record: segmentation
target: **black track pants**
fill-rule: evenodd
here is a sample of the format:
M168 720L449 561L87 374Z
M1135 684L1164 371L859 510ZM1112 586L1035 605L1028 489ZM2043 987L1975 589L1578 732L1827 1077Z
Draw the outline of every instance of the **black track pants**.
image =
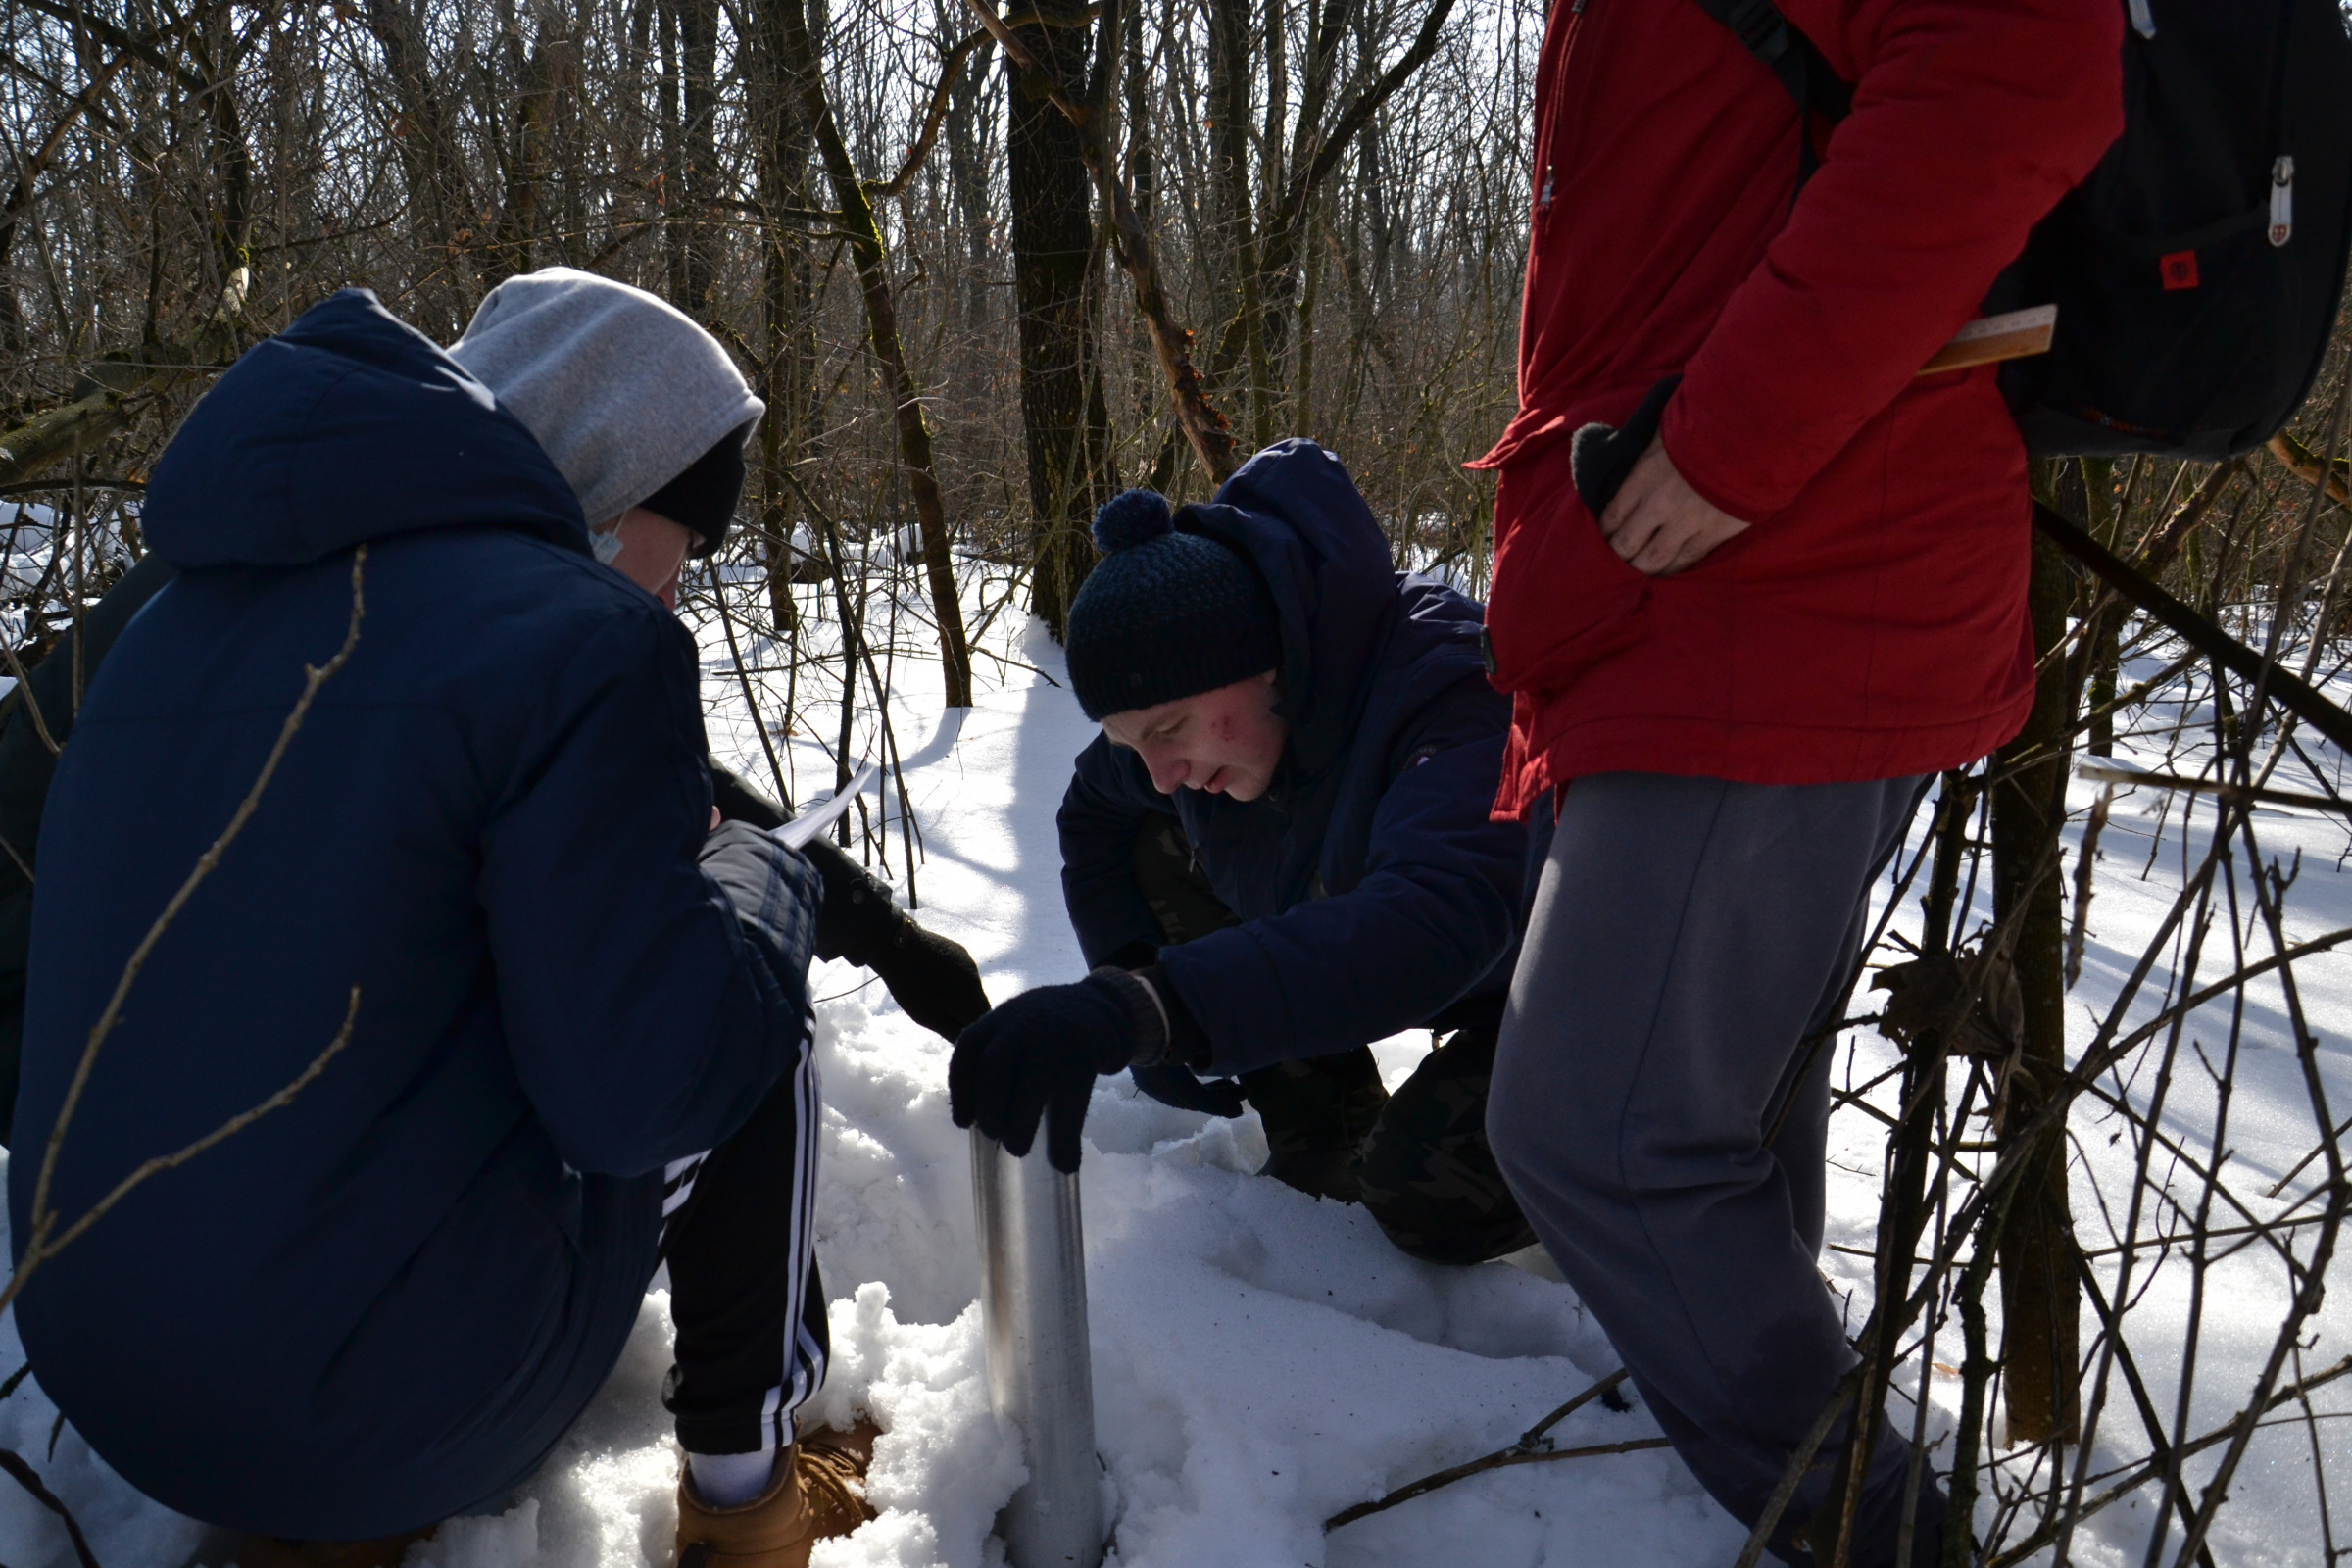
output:
M789 1446L794 1440L792 1413L822 1385L829 1353L825 1298L813 1252L813 1214L820 1111L813 1047L804 1043L801 1059L743 1127L708 1155L672 1166L664 1201L663 1252L671 1280L676 1357L663 1393L682 1446L689 1453L727 1454Z

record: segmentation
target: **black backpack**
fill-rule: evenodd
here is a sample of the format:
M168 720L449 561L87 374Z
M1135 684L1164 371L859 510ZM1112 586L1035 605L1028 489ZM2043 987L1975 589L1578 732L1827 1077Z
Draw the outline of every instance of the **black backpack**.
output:
M1987 315L2050 303L2059 307L2049 353L2004 364L2000 384L2034 456L2154 454L2211 462L2247 451L2273 437L2301 406L2321 366L2344 282L2352 217L2352 43L2337 0L2129 0L2123 58L2126 129L2090 175L2033 231L2022 257L1998 278L1984 307ZM1779 75L1807 116L1835 123L1850 107L1851 90L1769 0L1695 0ZM1800 181L1813 168L1810 134L1800 137Z

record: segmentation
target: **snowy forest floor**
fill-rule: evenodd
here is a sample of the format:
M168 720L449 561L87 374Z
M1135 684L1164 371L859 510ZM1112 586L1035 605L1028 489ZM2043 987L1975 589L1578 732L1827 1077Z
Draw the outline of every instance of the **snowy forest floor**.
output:
M1420 1475L1493 1450L1617 1363L1605 1337L1539 1253L1467 1270L1427 1266L1397 1254L1359 1208L1316 1201L1251 1174L1265 1152L1254 1115L1226 1123L1157 1105L1120 1077L1096 1094L1083 1180L1098 1424L1120 1568L1728 1566L1745 1538L1669 1451L1648 1451L1491 1472L1325 1536L1325 1517ZM806 1420L869 1410L884 1429L870 1484L878 1520L816 1552L817 1568L967 1568L1004 1561L992 1521L1022 1476L1017 1443L989 1413L982 1373L968 1147L946 1113L947 1044L913 1025L861 971L819 963L811 975L826 1109L819 1207L819 1259L833 1303L834 1369ZM979 614L978 699L968 712L942 711L936 662L907 657L921 630L908 624L886 669L921 852L915 874L921 919L972 949L997 999L1084 971L1061 908L1054 817L1075 754L1092 738L1044 632L1011 609ZM659 1279L611 1384L534 1480L491 1513L454 1521L409 1556L409 1568L657 1568L669 1560L677 1456L658 1395L668 1357L667 1297ZM2206 844L2211 815L2143 790L2116 798L2073 1018L2085 1041ZM79 1520L105 1568L220 1568L231 1544L129 1492L25 1380L0 1407L0 1443L27 1458ZM2300 1421L2259 1434L2211 1543L2222 1564L2322 1563L2312 1465L2334 1496L2352 1494L2352 1446L2337 1438L2318 1456ZM2277 991L2251 990L2228 1144L2260 1192L2313 1143L2312 1119ZM2252 1248L2210 1277L2188 1426L2201 1432L2241 1407L2279 1318L2284 1274ZM1857 1328L1867 1309L1885 1137L1866 1113L1842 1109L1833 1124L1827 1276ZM2311 812L2263 811L2267 853L2303 855L2286 906L2293 939L2352 923L2344 824ZM2333 1105L2352 1102L2352 960L2328 954L2297 971ZM760 782L770 775L719 626L707 628L705 688L714 753ZM2076 1116L2075 1209L2086 1249L2108 1242L2100 1202L2131 1182L2131 1145L2084 1110ZM24 1568L74 1561L56 1516L0 1478L0 1564ZM2139 1559L2150 1510L2145 1500L2099 1514L2076 1540L2075 1561L2103 1568ZM1649 1416L1591 1403L1554 1432L1561 1448L1655 1436ZM2179 1344L2186 1294L2163 1274L2132 1309L2135 1345ZM835 776L824 739L773 736L798 800L823 796ZM2306 1367L2334 1361L2352 1336L2352 1292L2337 1291L2307 1335ZM2184 1068L2166 1123L2192 1148L2211 1137L2213 1104ZM1862 1028L1840 1042L1840 1079L1864 1084L1896 1060L1890 1044ZM1922 1361L1958 1362L1956 1331L1905 1366L1889 1408L1907 1430ZM1927 1377L1932 1441L1952 1428L1960 1384L1941 1367ZM780 712L784 654L747 637L744 656ZM1430 1045L1424 1033L1375 1048L1393 1086ZM2180 1369L2140 1351L2168 1416ZM2315 1396L2325 1433L2352 1404L2340 1383ZM0 1375L23 1362L12 1324L0 1321ZM894 792L889 871L906 889ZM857 728L870 753L871 707Z

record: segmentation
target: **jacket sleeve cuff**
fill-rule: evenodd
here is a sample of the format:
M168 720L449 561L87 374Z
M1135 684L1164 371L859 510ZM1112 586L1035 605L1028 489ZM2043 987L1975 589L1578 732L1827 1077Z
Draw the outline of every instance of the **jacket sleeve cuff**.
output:
M1120 1060L1097 1062L1097 1072L1115 1072L1133 1066L1152 1066L1165 1059L1169 1034L1166 1011L1148 982L1134 972L1106 964L1091 971L1088 980L1114 1000L1129 1021L1131 1048Z
M1153 963L1138 971L1136 977L1147 985L1163 1009L1168 1029L1163 1059L1182 1065L1196 1072L1208 1070L1211 1054L1210 1040L1186 1005L1179 992L1160 964Z

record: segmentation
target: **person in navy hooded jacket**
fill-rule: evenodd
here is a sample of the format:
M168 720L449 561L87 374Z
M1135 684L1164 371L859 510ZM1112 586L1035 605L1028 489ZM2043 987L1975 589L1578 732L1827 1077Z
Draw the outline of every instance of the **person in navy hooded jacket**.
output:
M788 1568L866 1516L858 1485L872 1433L796 1435L792 1415L824 1376L827 1325L810 1239L817 1109L806 971L812 947L874 963L950 1034L987 1005L967 956L911 939L886 898L714 811L693 640L670 613L684 558L715 548L740 496L743 444L762 409L713 339L653 295L557 269L503 284L447 354L354 289L246 355L194 410L154 471L141 523L178 574L129 622L90 688L49 796L41 835L10 1214L21 1260L38 1198L69 1223L146 1159L181 1148L296 1079L350 1017L348 1043L290 1103L140 1188L26 1281L17 1322L45 1392L125 1480L177 1510L247 1535L241 1563L384 1564L444 1517L493 1504L539 1464L614 1366L658 1262L669 1263L677 1357L665 1394L691 1463L680 1483L679 1548L717 1568ZM128 956L248 793L314 665L325 665L357 619L351 658L325 681L241 833L155 945L89 1074L44 1196L39 1152Z
M1447 586L1394 570L1386 539L1339 459L1308 441L1287 440L1256 454L1205 504L1171 512L1158 494L1131 490L1103 506L1094 531L1105 554L1069 609L1065 655L1075 696L1102 732L1080 756L1059 814L1065 899L1091 975L1010 999L961 1035L951 1067L952 1114L1025 1153L1044 1114L1050 1160L1072 1171L1096 1075L1131 1069L1140 1088L1174 1104L1228 1115L1258 1109L1271 1154L1265 1173L1314 1195L1361 1200L1398 1247L1432 1261L1476 1262L1534 1243L1483 1139L1487 1080L1539 847L1526 827L1488 819L1511 710L1487 683L1479 643L1482 607ZM1366 1044L1414 1027L1448 1035L1394 1097L1387 1095Z

